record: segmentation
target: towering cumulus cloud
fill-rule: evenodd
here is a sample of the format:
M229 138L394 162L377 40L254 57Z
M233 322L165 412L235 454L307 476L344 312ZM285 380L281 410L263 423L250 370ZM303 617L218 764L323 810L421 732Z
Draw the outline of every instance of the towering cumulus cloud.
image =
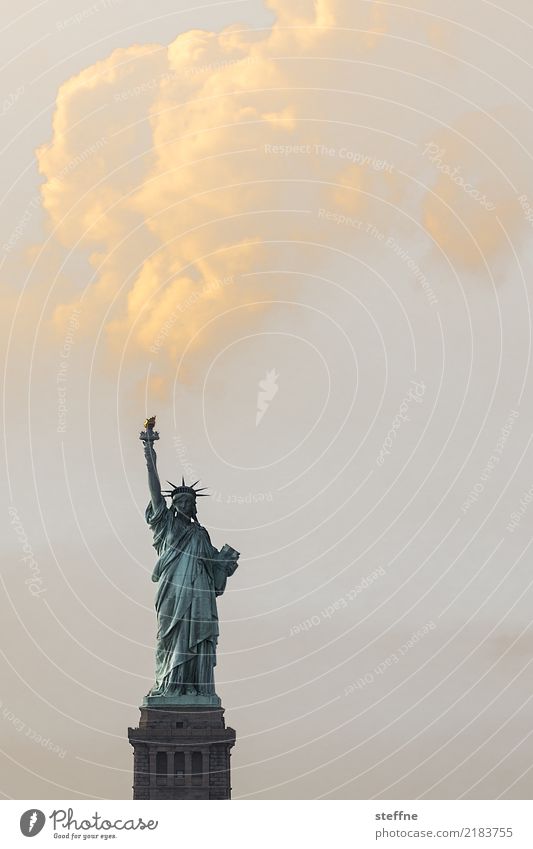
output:
M270 0L267 5L276 16L271 28L255 31L236 24L219 33L195 30L181 34L167 46L148 44L121 49L64 83L58 94L51 142L38 150L43 202L55 241L90 264L91 274L83 291L84 310L83 333L99 328L115 350L158 354L160 364L174 362L187 345L199 347L218 334L216 318L227 314L227 322L242 321L241 305L260 313L273 291L268 272L275 255L280 265L288 244L331 244L353 247L359 222L378 224L383 233L417 238L424 232L429 251L444 252L452 263L480 264L479 249L489 255L504 243L495 211L505 218L509 191L505 176L469 137L469 129L480 127L471 104L451 92L460 88L464 65L450 54L453 44L439 20L399 4L349 0ZM54 316L62 328L80 296L80 283L73 280L63 291ZM482 113L492 138L511 145L501 125Z

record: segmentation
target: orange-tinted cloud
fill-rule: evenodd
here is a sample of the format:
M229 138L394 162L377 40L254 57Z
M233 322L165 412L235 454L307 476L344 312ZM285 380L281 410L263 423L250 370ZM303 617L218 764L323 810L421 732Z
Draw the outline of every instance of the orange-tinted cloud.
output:
M497 126L498 113L471 112L465 114L451 127L436 134L423 148L423 155L431 167L430 185L423 202L423 221L426 228L452 262L456 262L470 269L480 268L508 249L508 235L524 229L524 219L517 201L517 191L513 184L513 170L510 166L509 158L518 154L512 151L513 136ZM528 171L523 167L522 179L530 180L531 164Z
M59 91L51 142L38 150L43 203L56 239L68 251L82 251L91 265L92 278L83 293L85 334L102 328L112 350L135 356L157 355L159 368L171 367L188 344L200 348L217 337L222 325L211 321L226 313L225 330L250 318L252 312L231 313L232 308L267 299L274 291L267 273L252 284L250 274L281 262L290 239L312 242L327 240L353 248L353 229L336 227L324 234L318 212L323 206L368 220L385 232L425 230L452 262L472 267L506 247L496 217L424 155L435 95L431 76L444 74L442 56L430 48L438 39L438 23L405 9L375 2L353 3L346 0L298 0L290 4L268 0L277 18L270 30L257 32L235 25L219 33L195 30L180 35L168 45L138 45L121 49L66 82ZM498 206L498 214L511 227L520 224L520 213L508 184L467 139L478 130L476 116L464 118L465 106L460 102L445 131L440 120L430 139L479 191ZM72 300L63 297L54 312L61 328L80 295L79 287L73 285ZM395 90L391 97L391 73L396 65Z

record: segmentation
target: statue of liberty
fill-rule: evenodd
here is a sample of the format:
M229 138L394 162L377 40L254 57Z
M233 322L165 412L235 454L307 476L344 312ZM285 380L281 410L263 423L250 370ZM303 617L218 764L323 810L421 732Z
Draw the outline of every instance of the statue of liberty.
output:
M215 693L214 672L219 631L216 598L224 592L227 579L236 570L239 553L226 544L219 552L212 544L207 531L197 521L196 499L205 494L193 485L171 485L171 490L162 490L157 469L154 442L160 437L154 429L155 417L147 419L140 437L144 444L151 500L146 509L146 520L151 528L158 557L151 579L158 584L155 602L158 623L155 665L155 684L145 698L145 704L191 704L220 705L220 700ZM170 499L170 506L166 505L165 496Z

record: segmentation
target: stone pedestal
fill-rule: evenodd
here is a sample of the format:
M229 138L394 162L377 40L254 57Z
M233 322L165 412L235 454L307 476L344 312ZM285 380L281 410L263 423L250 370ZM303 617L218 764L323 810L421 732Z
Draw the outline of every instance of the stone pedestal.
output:
M230 751L235 743L235 731L225 726L223 708L194 705L168 705L160 706L144 705L140 707L141 713L139 728L128 728L129 743L133 746L134 764L133 799L231 799L230 762Z

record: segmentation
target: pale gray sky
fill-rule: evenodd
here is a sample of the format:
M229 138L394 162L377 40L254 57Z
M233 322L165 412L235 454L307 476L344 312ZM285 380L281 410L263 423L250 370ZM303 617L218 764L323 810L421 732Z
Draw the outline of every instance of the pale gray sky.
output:
M130 798L133 762L126 734L152 681L155 628L150 534L143 517L148 491L139 432L146 414L158 414L160 477L200 477L214 495L200 502L200 517L218 548L226 541L243 554L220 605L221 632L216 686L238 738L232 760L234 798L531 798L531 526L533 507L530 279L533 199L530 42L533 14L526 0L454 2L293 2L168 3L110 2L90 4L54 0L9 11L3 26L0 278L3 290L5 468L1 638L0 745L5 764L0 792L7 798Z

